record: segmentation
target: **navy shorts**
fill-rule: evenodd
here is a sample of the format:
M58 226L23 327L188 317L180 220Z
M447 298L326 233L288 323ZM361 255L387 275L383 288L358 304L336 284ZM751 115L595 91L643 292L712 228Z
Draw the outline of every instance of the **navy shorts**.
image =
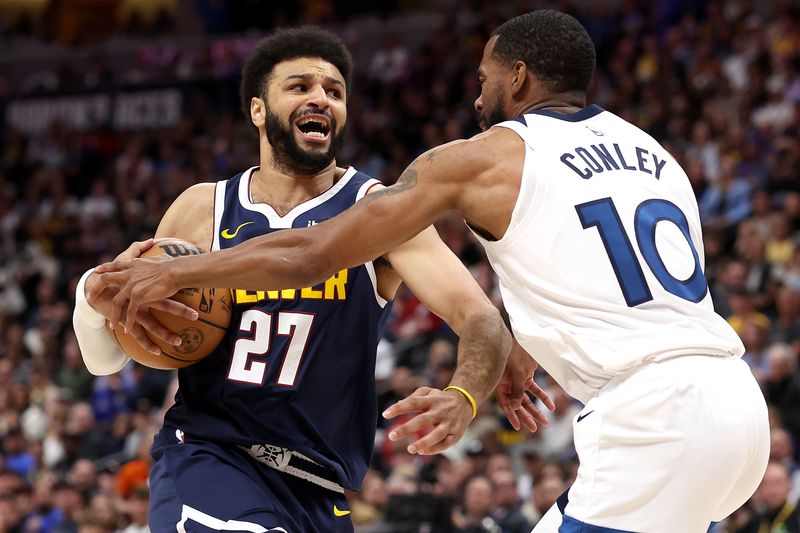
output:
M173 427L160 430L151 451L154 459L150 474L150 507L149 522L152 533L207 533L213 531L296 533L316 532L353 533L353 527L348 511L349 507L344 495L321 487L308 481L283 473L259 463L242 450L205 441L197 441L185 436L182 443Z

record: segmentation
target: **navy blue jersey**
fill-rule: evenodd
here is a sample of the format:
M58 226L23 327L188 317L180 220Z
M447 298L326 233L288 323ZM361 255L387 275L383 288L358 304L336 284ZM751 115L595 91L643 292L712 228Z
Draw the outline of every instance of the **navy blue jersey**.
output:
M312 287L269 291L233 290L234 314L223 343L207 358L179 371L179 389L175 404L165 416L165 425L176 426L188 436L234 445L269 444L290 448L336 471L343 486L357 490L369 464L377 418L377 408L374 378L376 350L390 306L378 295L374 266L370 263L338 272L326 281ZM377 181L350 168L331 189L303 203L281 217L269 205L252 203L250 192L252 169L216 185L213 249L226 249L254 237L287 228L305 228L334 216L353 205Z

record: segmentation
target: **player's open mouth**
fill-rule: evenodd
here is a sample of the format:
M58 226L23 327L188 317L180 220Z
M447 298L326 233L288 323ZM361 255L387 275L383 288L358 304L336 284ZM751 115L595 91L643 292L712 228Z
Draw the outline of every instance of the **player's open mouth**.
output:
M302 137L311 142L324 142L328 140L330 133L330 123L327 117L320 115L306 115L296 121L296 126Z

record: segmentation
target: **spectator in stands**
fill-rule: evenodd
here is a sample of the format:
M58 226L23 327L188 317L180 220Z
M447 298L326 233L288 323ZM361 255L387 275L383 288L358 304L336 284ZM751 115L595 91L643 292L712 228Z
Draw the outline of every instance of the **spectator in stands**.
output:
M26 442L22 433L18 428L12 428L5 436L2 441L2 448L4 459L5 467L22 478L29 479L32 477L36 467L36 459L26 448Z
M495 472L491 475L490 479L494 488L494 503L493 516L503 533L529 533L533 525L521 511L521 502L517 489L515 476L511 470L503 469Z
M541 519L544 514L556 501L559 496L563 493L565 486L564 482L559 476L547 476L535 482L530 498L522 507L522 512L527 519L534 525Z
M750 367L757 379L762 382L769 370L768 365L768 361L765 355L768 344L767 329L763 324L760 324L754 320L748 320L743 323L740 335L745 348L745 352L742 358Z
M555 411L547 413L550 422L546 430L539 435L537 450L546 460L555 461L566 461L575 455L573 443L573 422L581 409L559 385L554 384L549 393L555 404Z
M116 526L97 514L88 511L81 520L78 530L78 533L114 533Z
M65 533L75 531L78 521L84 510L86 501L88 501L79 488L69 483L60 482L56 484L53 490L53 498L52 498L54 509L49 517L55 521L51 523L50 530L46 525L46 531L51 531L54 533ZM49 522L46 518L45 523Z
M784 343L777 343L770 346L766 355L769 369L764 379L764 387L765 397L770 405L774 406L780 416L782 422L792 435L795 442L800 442L800 411L798 407L800 403L800 373L798 369L798 355L792 346Z
M791 435L783 427L778 426L771 428L770 451L770 461L779 463L785 467L790 479L792 488L787 499L792 502L797 502L800 498L800 468L794 453L794 446Z
M88 500L95 491L97 482L97 472L94 463L86 459L80 459L73 464L67 475L67 481L82 494L84 498Z
M78 345L73 332L69 332L66 336L65 342L63 348L63 362L61 367L55 377L55 383L64 390L70 400L75 401L85 401L89 399L93 377L88 371L83 363Z
M149 491L146 485L140 485L132 490L130 496L124 501L123 505L124 513L128 516L130 523L127 527L121 530L121 533L151 533L147 522L149 502Z
M791 488L789 475L785 467L778 463L773 462L768 465L764 478L755 496L761 504L760 510L744 527L737 529L736 533L759 533L763 531L789 533L800 533L800 508L793 502L786 501Z
M143 439L140 443L139 453L135 458L127 462L121 466L117 475L115 489L118 495L127 499L133 492L136 488L147 484L152 458L149 452L152 441L152 437L149 439Z
M793 343L796 351L800 352L800 290L787 286L781 286L776 291L775 302L776 318L772 323L769 333L770 341L775 342Z
M754 308L752 297L745 288L736 288L730 291L729 303L732 313L727 319L732 328L741 336L744 335L744 330L748 324L752 324L763 330L767 330L771 324L769 318L763 313Z
M22 521L22 514L20 511L20 507L16 505L15 498L11 495L0 495L0 531L5 531L12 532L19 531L19 528Z
M452 522L454 531L461 533L491 532L498 524L491 514L493 503L493 496L494 488L487 477L479 475L468 479L464 487L463 495L460 504L455 507L452 512Z
M386 491L384 479L377 471L369 470L362 484L362 489L355 499L350 501L350 506L353 522L356 527L361 526L374 525L380 523L384 518L385 509L388 501L388 495Z

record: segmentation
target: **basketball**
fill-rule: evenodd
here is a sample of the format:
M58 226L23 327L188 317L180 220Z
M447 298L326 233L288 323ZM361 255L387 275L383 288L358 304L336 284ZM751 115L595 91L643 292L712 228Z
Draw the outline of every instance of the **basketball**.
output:
M232 315L232 299L230 290L226 288L183 288L171 298L198 311L198 319L194 321L157 310L150 311L154 317L166 327L180 336L183 342L177 347L165 342L148 332L148 337L160 347L162 353L157 355L145 349L119 324L113 329L106 325L123 351L136 361L151 368L160 369L176 369L188 366L202 359L211 353L223 340ZM162 238L156 240L152 247L140 256L167 260L178 257L206 253L200 248L184 240L172 238Z

